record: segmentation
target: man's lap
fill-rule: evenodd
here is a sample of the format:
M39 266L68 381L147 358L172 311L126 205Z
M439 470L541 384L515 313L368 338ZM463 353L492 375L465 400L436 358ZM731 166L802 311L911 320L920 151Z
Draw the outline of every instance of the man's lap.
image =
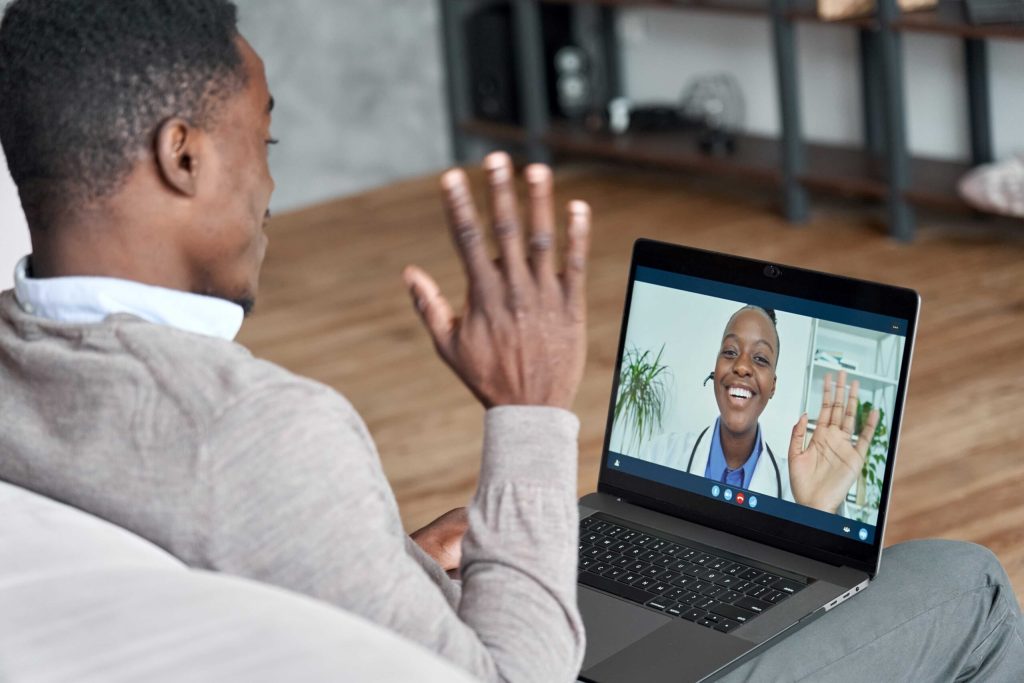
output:
M879 577L864 591L728 675L723 681L764 680L778 681L912 680L954 680L958 675L972 673L985 680L1024 680L1024 634L1019 605L1005 573L992 553L981 546L959 542L932 540L903 543L885 550Z

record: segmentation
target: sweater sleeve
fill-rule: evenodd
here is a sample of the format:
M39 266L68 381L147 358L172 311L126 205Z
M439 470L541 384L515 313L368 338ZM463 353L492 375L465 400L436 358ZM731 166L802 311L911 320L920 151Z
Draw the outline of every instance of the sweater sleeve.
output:
M340 395L310 381L267 388L226 408L210 432L202 456L209 495L203 555L211 568L270 583L318 598L376 622L432 650L485 681L574 681L584 654L583 626L576 606L576 466L578 422L570 412L540 407L501 407L486 413L484 448L479 486L469 507L470 527L463 545L461 593L441 571L432 572L409 543L373 443L361 419Z

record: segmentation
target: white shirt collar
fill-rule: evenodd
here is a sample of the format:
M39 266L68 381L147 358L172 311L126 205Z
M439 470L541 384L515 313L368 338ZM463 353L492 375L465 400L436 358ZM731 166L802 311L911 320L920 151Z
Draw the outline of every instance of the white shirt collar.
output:
M194 333L231 340L237 335L243 321L244 312L241 306L223 299L108 277L76 276L36 279L27 276L29 255L20 260L15 269L15 293L17 302L23 311L29 314L60 322L87 324L98 323L114 313L128 313L147 321Z

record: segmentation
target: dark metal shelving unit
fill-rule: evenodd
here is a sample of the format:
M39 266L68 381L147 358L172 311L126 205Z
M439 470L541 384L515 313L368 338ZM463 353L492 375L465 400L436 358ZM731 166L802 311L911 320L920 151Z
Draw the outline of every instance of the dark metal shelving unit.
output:
M987 38L1024 40L1024 25L973 25L966 22L961 2L942 2L936 9L900 14L895 0L879 0L877 14L832 22L858 31L864 126L864 145L857 147L807 142L803 136L799 106L796 24L818 20L814 0L440 0L454 152L459 161L466 159L468 137L521 145L530 161L549 161L554 153L679 169L728 174L779 187L785 217L796 224L807 219L809 190L835 193L885 202L890 235L903 242L913 239L916 206L963 213L971 210L956 194L956 183L971 166L992 160L992 146ZM700 153L694 132L600 134L548 116L540 5L544 3L572 4L577 26L585 26L607 99L622 93L614 13L621 7L658 7L763 17L770 23L781 126L779 137L740 134L734 154L723 158ZM902 35L912 32L938 33L963 39L972 163L914 157L907 150ZM498 124L471 117L462 19L467 10L498 2L512 5L522 125Z

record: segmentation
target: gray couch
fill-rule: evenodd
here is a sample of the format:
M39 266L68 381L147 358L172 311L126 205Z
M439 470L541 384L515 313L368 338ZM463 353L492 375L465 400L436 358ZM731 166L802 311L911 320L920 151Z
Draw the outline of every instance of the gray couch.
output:
M15 683L31 682L242 681L412 681L465 683L469 677L424 649L362 619L309 598L248 580L189 569L159 548L130 533L80 511L0 481L0 681Z

